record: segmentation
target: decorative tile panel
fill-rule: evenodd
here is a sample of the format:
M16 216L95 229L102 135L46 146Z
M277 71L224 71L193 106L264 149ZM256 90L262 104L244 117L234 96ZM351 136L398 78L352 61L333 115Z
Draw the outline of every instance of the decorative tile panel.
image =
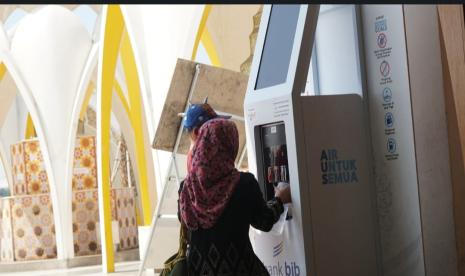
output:
M12 231L10 202L8 198L0 198L0 262L14 262L13 240Z
M95 136L81 136L76 139L75 147L74 152L74 165L72 185L73 185L73 190L96 189L97 187L97 173L95 143Z
M45 259L56 257L56 248L55 229L53 219L53 213L49 195L43 194L42 195L18 196L10 199L12 217L14 253L16 261Z
M134 248L138 248L138 238L136 217L135 208L135 192L134 188L115 188L114 190L116 194L116 212L119 228L120 242L118 246L118 250L125 250Z
M121 180L121 187L129 187L128 178L128 164L129 160L127 160L127 148L126 143L123 138L122 141L121 145L119 149L119 156L120 162L118 168L118 173Z
M73 229L74 251L76 256L93 255L101 253L101 246L97 238L97 224L99 220L98 193L96 189L90 190L73 191L72 214L73 212Z
M27 193L31 195L34 194L40 194L49 193L49 187L47 174L45 170L42 153L40 149L40 145L38 140L28 140L23 142L24 148L24 158L26 171L26 175Z
M49 193L49 188L48 179L43 160L43 156L40 147L39 141L35 138L30 140L25 140L11 146L13 185L13 195L36 194L40 194Z
M10 149L12 165L12 170L13 186L12 195L22 195L27 193L26 187L26 183L24 153L23 143L20 143L11 145Z

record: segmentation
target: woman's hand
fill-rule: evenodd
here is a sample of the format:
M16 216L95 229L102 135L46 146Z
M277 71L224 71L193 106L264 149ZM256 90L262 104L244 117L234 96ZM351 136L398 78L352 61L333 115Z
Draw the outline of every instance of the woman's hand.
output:
M290 185L288 185L284 187L276 187L275 190L275 197L278 197L281 201L284 204L292 202L291 197Z

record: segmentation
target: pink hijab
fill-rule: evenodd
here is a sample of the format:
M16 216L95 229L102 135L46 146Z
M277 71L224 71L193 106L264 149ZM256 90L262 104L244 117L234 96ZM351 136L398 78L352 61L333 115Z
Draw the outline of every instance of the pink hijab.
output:
M223 212L240 178L240 174L237 170L234 165L235 158L238 152L238 132L235 123L231 121L223 119L213 119L205 123L200 129L197 140L192 151L192 160L191 167L185 180L183 188L180 194L180 211L182 219L185 224L189 229L194 230L199 228L207 229L212 227Z

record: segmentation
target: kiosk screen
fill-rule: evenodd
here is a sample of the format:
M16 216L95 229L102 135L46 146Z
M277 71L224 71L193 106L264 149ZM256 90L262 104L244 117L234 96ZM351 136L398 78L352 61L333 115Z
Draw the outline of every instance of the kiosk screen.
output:
M285 126L283 122L275 123L256 127L256 132L256 137L260 137L257 142L259 144L257 148L262 150L258 153L262 155L257 157L258 163L258 177L262 187L261 187L265 200L271 200L274 196L274 187L278 185L279 182L289 182L289 177L288 162L286 141L285 130Z
M256 90L284 83L287 77L292 51L298 18L300 9L300 5L273 5L271 9L268 25L257 78L255 88Z

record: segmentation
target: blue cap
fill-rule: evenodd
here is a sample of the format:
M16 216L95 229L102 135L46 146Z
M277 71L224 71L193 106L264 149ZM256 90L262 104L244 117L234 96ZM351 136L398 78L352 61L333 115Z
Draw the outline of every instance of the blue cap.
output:
M211 107L207 102L202 104L191 104L188 109L184 117L183 122L183 126L189 131L195 128L200 126L207 121L214 118L223 118L228 119L232 116L226 116L218 115Z

